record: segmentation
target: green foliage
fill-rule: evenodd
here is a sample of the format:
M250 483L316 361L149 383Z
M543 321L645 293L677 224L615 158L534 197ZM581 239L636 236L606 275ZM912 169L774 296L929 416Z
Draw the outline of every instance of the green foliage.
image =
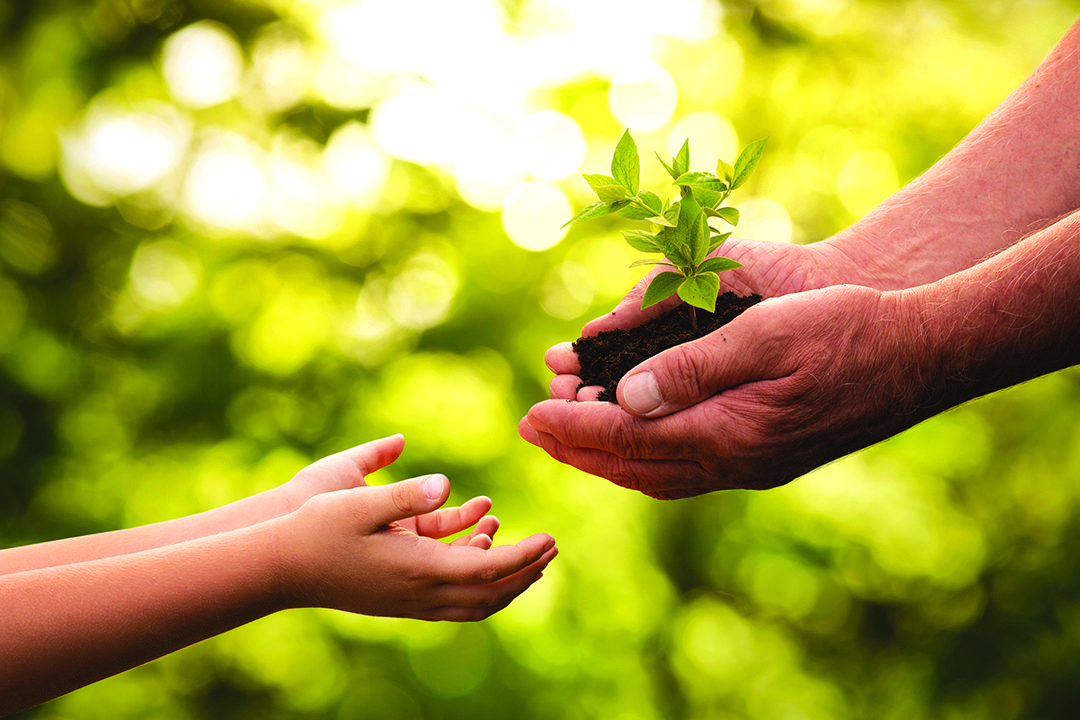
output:
M709 218L720 219L733 228L741 216L736 208L722 205L731 193L746 183L758 164L767 138L757 140L744 147L733 167L719 158L716 174L690 170L689 138L684 143L669 164L659 159L680 190L680 199L670 203L653 192L640 191L640 163L636 143L627 129L616 146L611 163L611 176L588 174L582 175L600 200L577 213L567 225L616 213L628 218L650 222L651 230L623 230L623 235L630 246L642 252L663 254L663 259L641 259L631 266L662 265L673 269L656 274L643 296L642 307L648 307L676 294L690 306L713 312L719 292L718 273L740 267L741 263L722 257L710 257L732 233L709 225Z

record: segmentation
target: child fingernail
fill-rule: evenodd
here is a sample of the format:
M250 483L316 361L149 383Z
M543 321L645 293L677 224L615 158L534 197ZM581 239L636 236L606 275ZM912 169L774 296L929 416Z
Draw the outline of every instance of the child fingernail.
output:
M425 479L423 486L423 490L426 496L430 499L437 499L441 498L444 486L444 478L439 475L431 475Z

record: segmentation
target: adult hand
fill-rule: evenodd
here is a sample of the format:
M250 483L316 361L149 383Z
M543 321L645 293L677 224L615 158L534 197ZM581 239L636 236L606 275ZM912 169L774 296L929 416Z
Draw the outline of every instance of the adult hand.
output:
M844 285L774 297L754 306L725 327L697 341L672 348L640 364L619 382L618 395L620 404L552 399L534 406L520 425L520 434L562 462L657 498L686 497L725 488L766 488L783 484L821 465L894 434L931 414L920 378L928 369L916 318L904 303L905 294Z
M861 264L843 253L838 246L827 241L806 245L746 240L731 238L720 249L721 254L742 263L744 267L720 273L721 292L731 291L741 295L757 294L769 298L844 283L855 283L873 286L872 278L863 277ZM653 276L664 268L658 268L639 281L611 312L586 324L582 331L582 336L594 336L603 331L632 328L650 320L682 302L677 296L642 310L641 299ZM550 397L560 399L594 400L599 390L595 387L578 388L580 366L569 341L554 346L547 351L545 361L555 375L550 385Z

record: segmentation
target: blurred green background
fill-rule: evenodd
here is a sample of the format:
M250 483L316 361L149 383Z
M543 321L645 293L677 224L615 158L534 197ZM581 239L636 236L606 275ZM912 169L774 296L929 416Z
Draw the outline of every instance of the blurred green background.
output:
M203 510L283 482L312 459L381 435L406 433L406 455L375 481L446 472L458 502L481 492L493 497L505 542L542 530L556 535L562 554L540 583L489 622L457 626L300 611L279 614L18 715L35 720L153 718L501 718L994 719L1075 717L1080 659L1079 375L1066 371L967 405L776 491L733 492L662 504L561 465L517 438L516 421L547 392L543 351L611 307L636 279L615 224L591 223L565 234L558 227L591 196L579 172L603 172L622 128L634 128L648 182L661 177L652 152L669 153L688 136L701 169L762 134L772 138L753 183L740 193L743 235L782 242L813 242L844 228L941 156L1025 77L1076 18L1077 0L453 0L10 0L0 3L0 545L9 546L145 523Z

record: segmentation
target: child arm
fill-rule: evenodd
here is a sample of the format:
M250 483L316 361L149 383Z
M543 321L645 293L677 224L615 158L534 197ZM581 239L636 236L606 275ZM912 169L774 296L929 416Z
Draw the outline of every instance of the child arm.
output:
M485 550L470 542L444 543L406 529L407 521L436 511L447 499L450 484L440 475L376 487L357 487L319 494L296 511L262 523L139 552L0 575L0 715L23 709L278 611L294 607L325 607L373 615L466 621L483 619L505 606L533 583L557 552L551 537L540 533L515 544ZM444 511L448 530L472 512Z
M0 575L8 573L94 560L153 549L254 525L278 517L298 508L309 498L317 493L363 485L365 476L392 463L402 452L404 439L400 434L367 443L322 459L305 468L289 481L277 487L202 513L142 526L0 550Z

